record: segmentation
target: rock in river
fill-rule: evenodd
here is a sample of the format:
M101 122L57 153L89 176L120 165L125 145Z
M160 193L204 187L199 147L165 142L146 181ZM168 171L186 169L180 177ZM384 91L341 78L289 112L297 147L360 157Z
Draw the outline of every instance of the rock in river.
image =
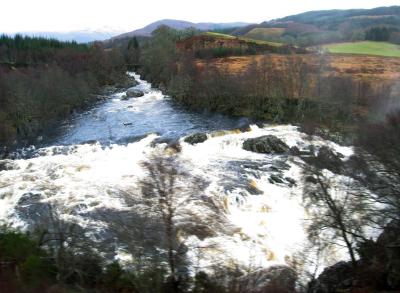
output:
M288 145L285 143L280 139L275 136L271 135L265 135L267 136L263 136L256 138L247 139L243 144L243 149L254 152L261 153L269 154L273 153L278 154L286 153L289 149Z
M269 182L273 184L276 183L283 183L283 181L282 177L278 175L272 174L271 176L270 174Z
M131 88L126 91L126 96L129 97L133 98L142 97L144 95L143 91L140 90L135 88Z
M327 169L331 171L332 172L339 174L343 171L344 163L341 158L345 157L341 154L336 152L330 148L326 146L322 146L319 150L317 156L302 157L303 160L309 164L313 165L320 169Z
M199 143L201 143L207 140L207 135L204 133L196 133L194 134L189 136L184 139L184 141L188 143L193 145Z

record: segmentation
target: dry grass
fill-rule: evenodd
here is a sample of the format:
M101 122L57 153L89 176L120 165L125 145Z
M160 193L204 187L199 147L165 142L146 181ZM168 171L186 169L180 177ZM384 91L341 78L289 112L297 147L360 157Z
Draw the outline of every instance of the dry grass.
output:
M254 39L263 40L267 40L273 38L279 37L283 35L285 31L285 28L254 28L245 35L246 37Z
M236 37L226 34L214 32L207 32L203 34L209 36L210 36L218 38L227 39L235 39Z
M337 54L333 55L329 54L321 55L312 54L298 55L288 55L273 54L267 55L276 70L285 70L290 58L300 58L307 64L311 73L315 73L321 68L322 73L328 75L350 75L356 79L385 80L400 80L400 59L388 57L370 56L342 55ZM208 66L226 69L234 74L240 73L246 71L253 62L261 62L264 56L260 55L254 56L243 56L212 59L211 64L207 64L202 60L198 60L197 65L201 68Z
M272 42L259 39L252 38L246 35L245 37L238 37L226 34L219 33L213 32L207 32L202 35L214 37L217 39L230 40L241 40L250 43L252 43L260 45L268 45L276 47L279 47L283 45L282 43Z

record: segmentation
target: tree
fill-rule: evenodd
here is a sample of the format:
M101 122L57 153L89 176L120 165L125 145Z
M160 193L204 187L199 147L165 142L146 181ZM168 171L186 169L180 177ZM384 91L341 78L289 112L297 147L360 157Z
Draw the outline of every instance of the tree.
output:
M53 201L46 203L36 203L42 206L41 212L37 214L34 220L33 235L39 247L47 251L52 257L56 271L56 280L59 285L72 284L84 287L93 288L99 282L102 271L102 260L94 249L94 243L86 236L83 228L73 221L64 220L62 216L69 212L61 203Z
M179 32L166 26L161 26L152 33L152 38L145 43L141 49L140 63L143 67L143 69L147 76L151 81L155 81L164 86L168 84L171 78L176 72L176 63L177 59L176 42L179 38Z
M8 230L1 227L0 234L0 291L5 292L28 292L27 289L40 291L39 288L47 283L54 281L54 267L47 253L39 247L38 243L27 235L20 232Z
M354 267L357 263L357 257L356 248L359 242L366 240L365 233L366 227L373 227L375 218L374 207L369 196L369 192L357 181L348 177L335 174L324 168L323 162L318 162L323 159L321 155L317 159L316 164L307 166L304 172L304 190L303 197L305 206L309 216L310 223L308 227L308 232L310 240L314 242L322 241L335 246L345 246Z
M385 120L375 123L369 123L360 127L358 134L357 144L360 148L357 149L357 157L355 157L353 167L356 178L365 184L372 192L373 199L377 205L381 207L382 227L391 220L400 220L400 122L400 111L398 110L388 114Z
M148 175L141 183L143 198L149 208L149 212L153 212L161 217L164 230L165 246L170 274L169 278L172 292L179 292L181 288L179 272L179 265L182 264L182 257L184 253L184 247L185 240L178 236L184 229L185 224L183 218L191 212L189 206L191 204L200 204L204 205L201 194L204 187L204 182L198 178L189 175L178 162L175 156L170 157L154 156L151 160L143 163Z
M390 29L389 29L386 27L371 27L365 34L365 38L366 40L377 41L388 41L390 37L391 33Z
M136 69L134 68L138 65L140 56L140 52L139 43L136 37L134 37L129 40L125 54L125 59L128 67L131 68Z
M138 38L134 37L130 39L128 43L128 50L131 49L137 49L139 48L139 44L137 39Z

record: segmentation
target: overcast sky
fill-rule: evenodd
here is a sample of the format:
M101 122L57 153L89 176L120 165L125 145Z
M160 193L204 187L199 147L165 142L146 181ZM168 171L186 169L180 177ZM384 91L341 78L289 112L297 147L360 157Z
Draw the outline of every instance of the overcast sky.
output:
M381 6L400 5L400 0L271 0L190 0L67 0L0 0L0 32L37 31L70 31L86 29L112 29L120 31L130 31L144 26L154 21L168 18L186 20L194 22L226 22L241 21L254 23L312 10L362 8L371 8Z

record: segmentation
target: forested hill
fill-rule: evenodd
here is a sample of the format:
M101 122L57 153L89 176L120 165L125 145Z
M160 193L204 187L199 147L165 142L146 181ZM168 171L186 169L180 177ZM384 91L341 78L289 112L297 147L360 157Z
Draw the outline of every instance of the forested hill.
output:
M142 28L113 37L111 40L121 39L124 38L136 36L146 37L150 37L153 32L160 26L167 26L177 30L183 30L187 29L192 28L203 31L223 29L242 27L250 24L242 22L222 23L195 23L187 21L171 19L164 19L152 23Z
M61 42L53 39L24 37L18 35L11 37L3 35L0 40L0 146L12 145L17 140L33 140L46 129L52 126L74 110L89 104L96 97L92 94L97 92L102 85L113 84L122 78L126 69L123 55L117 49L105 50L99 44L85 45L74 42Z
M374 24L378 23L393 24L400 25L400 6L393 6L391 7L380 7L372 9L362 9L340 10L311 11L296 15L289 16L276 20L276 22L284 22L291 21L308 24L311 24L322 27L338 28L341 23L352 20L356 23L367 23Z
M306 45L314 45L324 43L343 41L354 41L363 40L371 29L382 28L389 30L384 41L400 43L400 6L393 6L391 7L382 7L371 9L336 10L316 11L312 11L264 22L260 24L239 28L232 33L239 36L244 36L269 41L277 41L287 43L291 43L303 46Z

